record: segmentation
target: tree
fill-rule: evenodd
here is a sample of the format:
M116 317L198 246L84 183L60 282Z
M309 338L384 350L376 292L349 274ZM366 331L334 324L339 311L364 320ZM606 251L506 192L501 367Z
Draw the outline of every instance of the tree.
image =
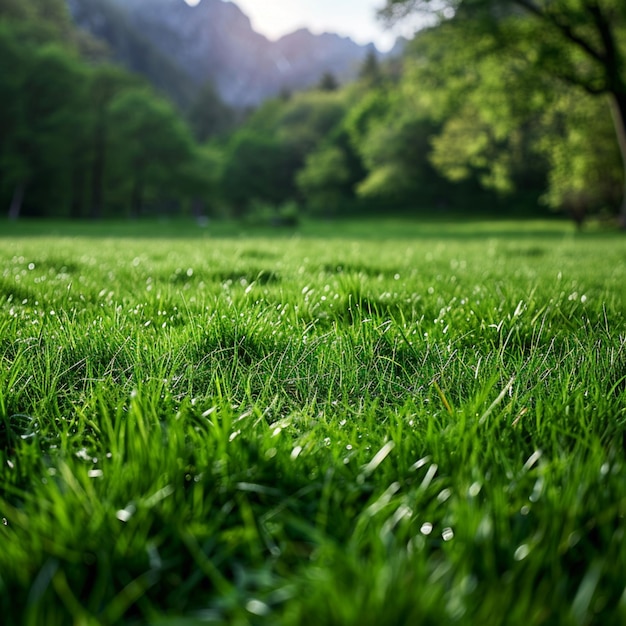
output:
M284 144L278 138L266 135L252 129L243 127L231 137L225 150L221 183L222 193L232 208L235 217L242 218L254 202L263 202L276 205L290 198L294 193L290 154Z
M318 84L318 89L322 91L326 91L331 92L339 90L339 84L335 76L332 72L326 71L322 76Z
M369 172L367 177L358 185L357 191L360 196L374 198L383 198L412 204L430 205L440 200L441 179L434 170L429 160L430 138L434 130L432 122L419 116L402 113L392 108L392 116L384 118L372 125L360 145L360 153Z
M547 163L538 150L538 141L546 131L554 138L559 133L556 126L548 127L543 120L557 98L555 83L536 72L520 71L518 59L483 53L494 45L493 37L453 23L446 23L419 35L410 48L415 58L406 61L407 69L403 87L407 92L404 100L412 100L423 115L433 121L430 160L439 172L453 182L468 181L478 183L483 189L494 191L500 196L522 195L536 203L545 187ZM459 28L464 28L460 37Z
M350 172L344 152L338 146L330 145L308 154L304 168L299 171L296 177L298 187L308 200L311 207L318 211L331 212L335 211L341 201L346 195L346 186L350 179Z
M108 161L110 137L111 132L110 105L112 101L126 90L138 84L138 80L119 68L111 65L102 65L95 69L90 79L89 86L90 107L92 115L88 153L91 160L91 200L90 215L92 219L100 219L103 214L105 199L105 178Z
M570 88L562 92L556 103L545 113L542 137L538 144L538 150L550 164L548 189L543 199L548 206L565 210L580 228L589 213L611 213L611 208L619 203L621 191L620 184L620 160L619 149L614 139L611 117L608 113L606 103L597 98L582 98Z
M377 53L372 49L368 51L368 52L359 70L358 78L368 86L375 87L380 86L383 80L383 75Z
M307 155L317 149L323 142L338 126L342 121L347 109L348 104L346 94L341 91L311 91L294 95L289 101L282 104L275 121L275 126L271 131L281 142L291 155L292 175L303 166Z
M49 44L33 49L15 43L13 34L3 27L0 31L0 55L3 65L10 64L10 71L0 71L0 105L4 125L0 146L0 168L3 184L11 189L9 216L15 220L20 216L25 198L40 195L31 204L38 207L39 211L60 210L60 205L69 204L72 191L71 173L74 150L81 133L81 111L84 107L84 71L79 62L60 46Z
M563 81L580 89L593 96L607 95L611 106L614 128L623 164L623 189L620 212L622 223L626 227L626 44L626 4L621 0L553 0L549 2L541 0L387 0L386 6L381 11L381 15L388 20L400 19L412 12L424 12L436 17L439 23L449 21L491 35L494 45L487 52L500 55L507 54L526 61L526 68L535 67L545 74Z
M111 102L109 114L114 131L113 152L116 156L117 165L124 173L129 186L130 213L136 218L142 214L148 192L153 191L165 193L169 188L181 192L177 187L179 175L183 173L193 157L193 145L189 131L176 112L168 102L160 98L150 90L137 88L124 91Z
M234 111L228 105L224 103L212 82L209 81L202 87L188 112L187 117L191 128L197 141L204 142L214 137L225 133L232 128L235 117Z
M369 200L377 199L406 206L427 205L442 201L443 180L434 169L430 162L431 137L439 126L424 103L420 102L419 94L413 93L410 80L396 86L395 90L385 89L382 85L367 91L348 113L345 122L353 148L359 155L366 169L366 175L357 183L356 190L358 195Z
M307 157L321 147L341 124L348 106L349 94L343 90L331 91L313 90L296 94L287 100L278 98L264 102L229 139L225 146L221 185L223 194L237 217L241 217L255 201L276 205L298 198L297 174L305 165Z
M192 213L196 219L204 218L208 212L213 213L219 208L218 204L224 199L220 197L219 179L222 169L223 150L215 144L207 143L194 146L192 157L177 173L175 184L182 196L190 200Z
M20 32L23 46L55 42L72 48L82 37L79 31L74 28L68 9L66 0L0 0L0 20L10 23L14 32Z

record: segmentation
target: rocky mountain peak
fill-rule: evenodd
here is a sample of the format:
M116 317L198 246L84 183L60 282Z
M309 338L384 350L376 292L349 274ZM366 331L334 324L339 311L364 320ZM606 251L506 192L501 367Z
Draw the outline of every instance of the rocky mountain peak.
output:
M138 49L150 49L152 55L175 67L187 83L198 89L208 81L212 81L223 99L231 105L243 107L256 105L265 99L286 90L290 91L308 87L317 83L322 75L329 72L342 82L356 76L361 63L373 46L361 46L348 38L329 33L317 35L305 29L300 29L274 42L253 30L250 20L235 3L221 0L202 0L194 7L181 0L68 0L71 12L78 24L107 41L115 57L131 69L145 74L154 82L154 78L137 66Z

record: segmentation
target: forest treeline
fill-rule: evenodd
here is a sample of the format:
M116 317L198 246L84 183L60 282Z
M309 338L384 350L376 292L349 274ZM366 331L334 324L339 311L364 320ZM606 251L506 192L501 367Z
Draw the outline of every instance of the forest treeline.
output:
M235 111L226 106L208 83L184 109L173 104L144 79L110 63L104 46L73 26L64 0L0 0L0 204L12 217L27 216L94 218L177 213L293 222L301 211L326 216L352 212L402 210L429 212L460 211L564 211L580 222L591 213L618 214L623 195L624 169L608 97L567 79L573 67L584 67L585 59L566 54L555 44L552 56L538 55L532 18L518 13L497 17L518 38L514 52L501 42L504 30L479 28L462 14L434 23L408 43L402 58L380 62L374 54L367 57L355 82L341 86L328 74L316 88L271 99L253 111ZM619 54L626 59L624 11L616 11Z

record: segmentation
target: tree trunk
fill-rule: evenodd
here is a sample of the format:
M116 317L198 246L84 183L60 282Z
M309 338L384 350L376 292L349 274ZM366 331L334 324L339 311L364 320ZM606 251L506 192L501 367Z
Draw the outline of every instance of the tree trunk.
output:
M15 188L14 192L10 206L8 215L9 219L13 220L17 220L20 215L26 187L25 183L18 183Z
M621 154L624 172L623 189L622 200L619 215L619 223L622 228L626 230L626 93L611 93L610 98L612 115L615 129Z

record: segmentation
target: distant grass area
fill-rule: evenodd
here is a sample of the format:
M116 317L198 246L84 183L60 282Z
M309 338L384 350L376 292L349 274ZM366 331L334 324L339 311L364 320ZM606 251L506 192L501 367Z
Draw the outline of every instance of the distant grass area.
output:
M449 216L427 219L411 219L399 217L380 218L311 220L304 218L297 227L284 227L260 226L225 220L210 220L202 226L192 219L160 219L85 221L38 220L0 221L0 238L43 236L150 238L181 238L268 237L273 239L297 236L306 238L317 237L354 237L371 239L394 238L476 236L535 236L543 238L575 233L575 227L570 221L560 218L549 220L521 220L465 219L461 216ZM616 234L592 222L586 229L585 234Z
M0 599L3 624L150 624L155 626L215 624L344 625L417 624L626 624L626 245L622 235L597 231L577 234L564 222L388 222L306 223L296 231L251 230L247 236L230 225L130 224L3 223L0 236Z

